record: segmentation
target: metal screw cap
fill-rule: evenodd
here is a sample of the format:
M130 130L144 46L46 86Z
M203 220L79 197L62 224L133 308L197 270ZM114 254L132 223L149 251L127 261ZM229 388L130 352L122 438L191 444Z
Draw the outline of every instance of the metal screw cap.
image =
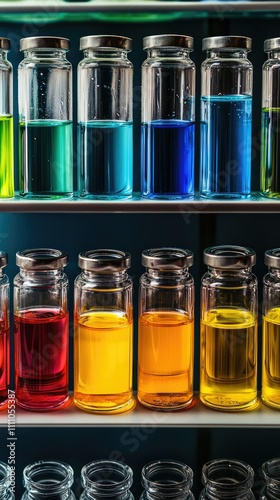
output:
M16 254L16 264L23 269L32 270L50 270L59 269L66 266L68 262L68 255L66 252L55 249L47 248L38 248L34 249L29 249L22 251L18 251Z
M123 50L130 51L132 47L132 39L124 36L112 35L92 35L88 36L80 37L80 50L92 49L96 48L111 49L119 49Z
M80 253L78 257L78 263L79 267L85 270L98 272L99 273L106 273L122 271L128 269L131 265L131 256L129 253L117 250L111 249L97 249L95 250L91 250Z
M149 49L164 48L184 48L193 51L193 37L185 35L173 34L163 34L161 35L154 35L148 36L143 39L143 49L145 50Z
M48 49L54 49L69 50L69 39L61 37L49 36L41 36L43 37L37 36L39 37L28 37L20 39L20 50L22 51L32 49L38 49L43 48Z
M215 246L206 248L203 253L203 260L206 265L222 269L242 269L246 268L251 267L256 263L256 254L254 250L248 247L237 246L231 245L224 245L220 246Z
M142 265L148 268L163 270L176 270L180 269L187 268L193 265L194 258L193 253L189 250L182 249L174 247L163 247L161 248L153 248L145 250L142 253L141 261Z

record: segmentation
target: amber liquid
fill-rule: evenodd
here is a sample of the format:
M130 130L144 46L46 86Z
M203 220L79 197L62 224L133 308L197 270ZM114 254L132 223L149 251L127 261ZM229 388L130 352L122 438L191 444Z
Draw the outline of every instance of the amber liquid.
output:
M194 321L189 319L186 313L173 311L152 311L143 314L139 319L138 344L138 399L144 405L152 408L169 410L182 408L191 404L193 399L193 362L194 340Z
M245 309L221 307L207 311L201 323L201 348L200 400L206 405L216 409L227 410L240 410L253 409L257 404L257 321L253 314Z
M79 408L89 411L112 413L127 411L135 405L132 393L132 319L121 311L88 311L75 318L74 357L74 402Z
M262 386L261 397L264 403L275 408L280 409L280 307L269 309L265 317L263 315L262 350Z

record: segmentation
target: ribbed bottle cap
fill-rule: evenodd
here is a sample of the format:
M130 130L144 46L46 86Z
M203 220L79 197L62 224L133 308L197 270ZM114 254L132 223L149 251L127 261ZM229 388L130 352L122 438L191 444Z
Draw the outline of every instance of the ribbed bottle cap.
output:
M202 50L215 50L219 49L221 50L225 49L226 50L230 50L243 49L247 51L251 51L252 45L252 39L244 36L213 36L215 37L210 37L202 39Z
M280 269L280 248L276 248L274 249L270 249L265 252L264 261L265 264L269 267L274 267L272 268Z
M80 50L92 49L97 48L120 49L130 51L132 47L132 39L124 36L114 35L92 35L88 36L80 37Z
M143 50L149 49L162 48L184 48L189 50L193 50L193 37L185 35L173 34L164 34L160 35L154 35L148 36L143 39Z
M4 37L0 37L0 49L6 50L10 50L10 39Z
M32 49L46 48L68 50L69 48L69 39L61 37L49 36L39 36L37 37L32 37L22 38L20 41L20 50L22 51Z
M66 266L68 262L68 253L56 249L46 248L37 248L35 249L29 249L22 251L18 251L16 254L16 264L20 267L24 269L33 270L50 270L59 269Z
M163 247L161 248L154 248L148 249L143 251L141 259L142 265L148 268L163 270L175 270L187 268L191 267L193 265L194 257L191 251L174 247Z
M267 52L278 49L280 49L280 37L276 37L278 38L273 38L265 40L264 43L264 51Z
M79 267L85 270L98 272L96 273L116 272L128 269L131 265L131 256L129 253L117 250L111 249L98 249L94 250L91 250L80 253L78 257L78 263Z
M209 247L204 250L203 255L203 260L206 265L222 269L243 269L248 267L252 267L256 262L256 254L254 250L248 247L237 246L231 245L223 245L221 246Z
M7 266L8 262L8 256L6 252L0 250L0 268L3 268Z

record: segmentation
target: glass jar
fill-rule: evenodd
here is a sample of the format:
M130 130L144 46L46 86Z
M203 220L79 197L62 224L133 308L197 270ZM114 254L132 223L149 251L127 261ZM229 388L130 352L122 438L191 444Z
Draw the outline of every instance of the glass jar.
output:
M10 40L0 36L0 147L1 151L0 162L0 198L9 198L14 196L14 147L13 124L13 69L11 64L7 59L7 54L10 49Z
M217 36L203 39L202 49L207 51L206 59L201 65L201 118L200 157L200 184L199 189L202 196L212 198L245 198L249 196L251 191L251 156L252 134L252 79L253 71L251 62L247 59L247 55L251 48L251 39L243 36Z
M280 317L280 248L266 250L264 261L268 268L268 272L263 279L263 299L262 306L263 310L262 323L262 376L261 399L267 405L276 409L280 409Z
M227 498L233 500L254 500L255 497L251 489L254 482L254 471L251 466L244 462L239 460L215 459L208 462L202 467L202 481L204 488L200 495L199 500L219 500Z
M193 263L193 253L188 250L169 247L147 249L142 252L142 263L146 268L146 272L140 277L139 302L138 355L138 400L144 405L151 408L161 410L177 410L191 405L193 401L193 367L194 345L194 281L189 272L189 268Z
M143 467L141 475L142 476L141 483L144 488L144 490L139 500L166 500L170 499L183 500L195 500L191 490L193 483L193 470L187 465L178 461L166 460L156 460L158 461L151 462Z
M142 65L142 115L141 148L141 193L142 197L153 199L178 199L194 197L194 160L195 138L195 64L190 58L190 53L193 49L193 38L185 35L156 35L145 37L143 41L143 47L147 52L147 58Z
M264 41L264 51L267 52L268 58L262 67L262 112L261 151L261 169L260 190L262 195L271 198L280 198L279 164L280 158L278 149L280 144L280 87L279 83L280 67L280 38L273 38Z
M200 342L200 399L205 405L217 410L247 410L254 409L258 405L257 394L257 328L258 312L257 277L251 272L256 260L256 254L252 248L230 245L205 248L203 256L204 263L208 266L208 271L203 275L201 283L201 319Z
M50 499L61 500L75 500L75 496L71 489L71 487L74 481L74 473L72 467L66 463L55 461L46 461L42 460L31 464L24 468L23 475L23 483L25 490L21 500L46 500Z
M267 461L262 464L262 472L264 480L264 485L261 492L259 496L259 500L275 500L280 499L280 458L275 458Z
M78 64L78 193L80 197L91 199L117 199L128 198L132 196L133 173L133 109L132 103L133 91L132 85L133 73L133 66L126 56L131 49L131 39L123 36L109 35L93 35L80 38L80 48L83 52L85 58Z
M7 407L8 396L8 392L10 381L10 284L8 276L3 272L8 263L8 257L6 252L0 250L0 410Z
M5 463L0 461L0 500L15 500L15 496L11 490L11 484L15 482L14 481L14 476L15 478L14 472L12 476L11 472L11 468ZM13 488L14 488L14 484L13 484Z
M73 149L72 126L72 67L66 56L69 46L69 40L64 38L45 36L41 37L28 37L20 40L20 49L24 54L24 58L18 68L18 95L19 117L19 194L26 198L68 198L73 196Z
M84 466L81 471L81 483L84 489L84 491L79 499L84 500L90 499L99 500L103 500L104 498L114 500L135 500L130 490L130 488L133 482L133 472L130 467L120 462L108 460L96 460Z
M68 389L68 353L69 331L68 294L68 278L64 273L63 268L67 265L68 257L66 253L59 250L46 248L22 250L16 253L16 262L20 269L14 280L14 339L15 361L15 385L16 401L19 406L27 410L42 411L59 409L64 407L69 402Z
M126 271L131 265L131 254L122 251L110 249L97 249L79 253L78 264L82 270L81 274L76 277L74 287L74 403L81 409L93 412L116 413L122 412L132 409L135 404L132 391L133 341L133 318L132 299L133 283Z

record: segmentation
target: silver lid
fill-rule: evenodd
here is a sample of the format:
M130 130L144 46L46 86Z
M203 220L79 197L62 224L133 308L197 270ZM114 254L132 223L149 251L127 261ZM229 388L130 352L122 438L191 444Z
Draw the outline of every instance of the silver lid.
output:
M97 249L95 250L91 250L80 253L78 257L78 263L79 267L85 270L92 271L99 273L105 273L116 272L128 269L131 265L131 256L129 253L117 250L111 249Z
M142 253L141 261L143 266L150 268L162 270L176 270L180 269L187 268L193 265L194 258L193 253L189 250L182 249L174 247L163 247L161 248L153 248L145 250Z
M124 36L114 35L91 35L89 36L85 36L80 39L80 50L95 48L114 49L114 48L123 50L130 51L132 47L132 39Z
M247 51L251 51L252 45L252 39L244 36L213 36L215 37L210 37L202 39L202 50L218 50L216 49L225 50L231 50L242 49Z
M4 37L0 37L0 49L6 50L10 50L10 39Z
M16 254L16 264L23 269L32 270L52 270L59 269L66 266L68 262L68 253L59 250L48 248L37 248L35 249L29 249L22 251L18 251Z
M256 263L256 254L254 250L248 247L237 246L233 245L224 245L220 246L215 246L206 248L203 253L203 260L206 265L222 269L242 269L246 268L251 267Z
M267 266L272 267L278 269L280 269L280 248L276 248L274 249L270 249L265 252L264 261L264 262Z
M0 250L0 268L3 268L7 266L8 262L8 256L6 252Z
M143 39L143 50L149 49L158 48L184 48L189 50L193 50L193 37L185 35L173 34L164 34L160 35L154 35L148 36Z
M280 48L280 37L276 37L278 38L273 38L265 40L264 43L264 51L266 52L278 49Z
M22 51L32 49L38 49L43 48L48 49L54 49L69 50L69 39L61 37L49 36L39 36L37 37L32 37L22 38L20 41L20 50Z

